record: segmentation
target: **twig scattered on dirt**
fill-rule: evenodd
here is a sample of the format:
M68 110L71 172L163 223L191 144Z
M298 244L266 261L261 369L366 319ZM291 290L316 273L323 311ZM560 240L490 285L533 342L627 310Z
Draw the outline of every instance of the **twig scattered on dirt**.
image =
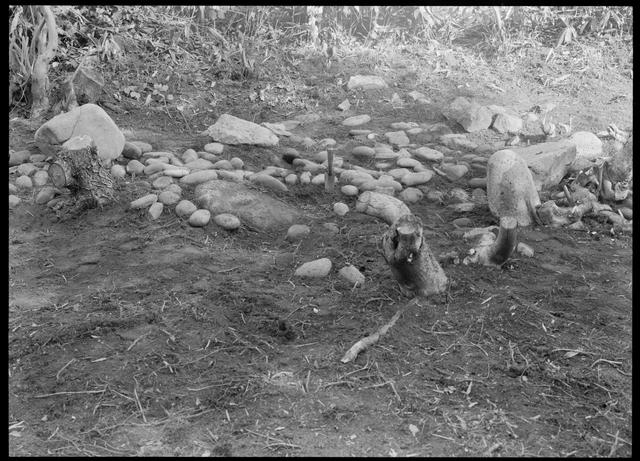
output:
M396 322L402 313L403 309L399 309L389 322L381 327L374 333L356 342L345 354L341 360L341 362L346 363L355 359L359 353L371 345L376 343Z
M59 370L56 375L56 381L60 381L60 375L63 370L76 360L77 359L73 358Z
M145 423L147 423L147 420L142 406L137 393L137 382L136 382L133 389L135 400L140 411L142 418Z
M65 395L86 394L93 394L104 393L106 390L106 386L105 389L101 390L87 391L64 391L55 393L47 394L43 394L34 396L33 398L44 398L54 396Z
M218 273L223 273L230 272L235 270L240 269L240 266L235 266L237 267L234 267L227 269L216 271Z
M601 358L593 362L593 364L589 367L592 368L593 368L597 363L602 362L608 363L612 365L622 365L622 362L617 361L613 361Z
M130 351L140 340L149 335L149 332L142 335L133 341L133 342L127 349L127 351Z
M270 439L273 440L277 443L270 444L265 446L264 448L267 448L275 446L286 446L292 448L296 448L301 449L301 447L297 445L289 443L275 437L271 436L267 434L261 434L248 429L243 429L247 432L260 437L266 438L268 443Z

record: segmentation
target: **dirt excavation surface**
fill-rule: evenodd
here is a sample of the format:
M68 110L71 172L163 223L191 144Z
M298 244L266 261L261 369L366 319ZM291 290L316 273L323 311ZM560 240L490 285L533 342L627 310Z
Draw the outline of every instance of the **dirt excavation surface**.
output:
M446 293L415 302L402 295L380 252L380 239L388 225L355 209L356 198L312 184L294 184L285 193L249 185L297 209L311 232L300 241L286 241L287 226L267 232L246 224L231 232L212 223L192 228L168 206L157 220L150 220L146 210L129 210L129 203L153 190L147 177L127 175L116 184L116 202L60 221L49 207L33 202L34 191L18 191L22 202L9 211L9 454L13 456L154 456L632 456L631 382L632 234L617 231L604 218L584 217L585 230L536 226L518 229L518 239L535 250L532 258L515 253L501 269L461 264L453 255L465 255L468 246L454 220L468 217L472 228L498 224L485 204L465 213L426 198L407 206L424 224L424 237L450 281ZM225 112L251 121L273 123L314 112L318 117L291 130L299 138L334 138L345 161L375 169L373 160L359 163L349 152L359 143L340 122L350 115L369 114L372 120L362 127L381 134L392 130L392 122L446 123L455 134L464 130L441 116L443 108L458 95L522 110L553 100L560 120L572 119L573 129L597 133L613 122L623 129L632 126L632 80L614 74L586 78L567 88L544 86L521 69L452 67L451 73L432 72L434 64L407 52L366 70L384 77L392 86L378 90L347 90L343 84L354 74L363 72L363 54L342 55L329 70L301 57L298 71L315 92L304 108L274 108L249 95L267 87L267 81L217 82L218 107L187 119L158 105L120 104L121 112L106 110L128 138L180 156L188 147L200 151L210 140L198 135ZM282 135L278 147L226 146L221 158L239 157L252 172L274 164L286 147L304 148ZM388 333L349 364L339 360L354 343L387 323L400 308L404 311ZM14 119L10 124L10 148L17 150L30 148L36 127ZM305 278L293 274L303 263L327 257L333 265L327 277ZM204 95L186 76L176 83L176 94L205 107ZM456 186L472 193L465 179L455 183L437 174L424 189L447 193ZM337 273L351 263L365 276L365 283L354 287ZM479 144L505 139L491 130L466 135ZM411 143L439 148L436 139L410 135ZM334 213L332 206L341 200L351 209L344 217ZM430 101L423 105L405 96L416 89ZM335 108L348 98L353 108L346 114ZM184 186L183 198L193 200L194 186ZM392 106L392 94L398 93L405 104ZM276 94L275 83L265 94Z

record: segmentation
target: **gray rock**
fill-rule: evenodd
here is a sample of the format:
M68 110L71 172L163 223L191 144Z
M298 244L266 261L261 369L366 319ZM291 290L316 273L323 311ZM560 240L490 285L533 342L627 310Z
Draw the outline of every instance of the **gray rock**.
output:
M340 175L339 179L340 183L345 184L350 184L357 187L366 182L375 179L372 175L366 172L357 170L344 170Z
M290 174L288 174L284 179L285 183L288 185L294 185L298 183L298 178L296 174L292 173Z
M199 157L212 162L213 163L214 163L221 159L217 156L217 155L202 151L199 151L198 154Z
M356 146L356 147L352 149L352 154L356 157L364 159L368 159L373 158L376 152L375 151L372 147L364 146Z
M430 181L433 176L433 172L430 170L425 170L425 171L410 173L404 176L401 181L403 185L410 186L424 184Z
M139 145L132 142L125 141L121 155L128 159L138 159L142 156L143 152Z
M210 211L206 209L199 209L192 213L188 220L189 225L193 227L203 227L207 225L210 221L211 215Z
M31 189L33 186L32 180L29 176L23 175L18 177L15 181L15 185L20 189Z
M468 132L475 132L489 128L492 122L493 113L490 109L464 97L457 97L443 113L446 118L457 122Z
M363 285L365 281L365 277L355 266L351 265L347 265L339 270L339 275L353 286L354 285Z
M472 188L486 188L487 181L485 176L481 178L472 178L467 181L468 186Z
M416 203L422 199L424 195L422 191L419 189L411 187L408 187L399 194L399 198L406 203Z
M129 207L132 209L138 209L145 208L156 202L158 198L157 194L151 193L131 202Z
M9 207L10 209L14 209L16 207L20 204L22 200L17 196L12 194L10 195L9 196Z
M486 205L487 203L487 196L485 190L480 188L475 188L472 192L472 201L479 205Z
M463 134L446 134L439 137L439 142L450 149L459 150L457 149L468 150L474 150L478 148L477 144L471 141Z
M401 181L402 177L406 176L408 174L412 172L409 169L405 168L395 168L388 171L388 175L392 177L393 179L397 181ZM401 163L399 159L398 164Z
M364 114L363 115L359 115L350 117L344 120L343 119L342 125L350 127L362 125L368 123L371 119L372 118L368 115Z
M469 201L469 197L468 193L464 190L460 188L452 188L448 193L449 200L454 203L461 203Z
M165 189L168 186L173 183L173 178L166 176L160 176L160 177L155 180L154 180L152 184L154 188L161 190Z
M444 194L442 191L431 189L433 190L428 190L426 194L426 199L431 202L440 203L442 203L444 199Z
M243 144L263 146L268 147L277 145L279 141L277 136L270 130L252 122L235 117L229 114L222 114L218 119L215 124L210 126L203 134L207 134L216 141L221 143L234 145Z
M468 212L472 211L475 207L475 204L471 202L463 202L465 203L461 203L451 204L446 207L456 212Z
M287 131L284 125L279 123L274 123L264 122L260 124L267 128L271 131L276 135L281 136L286 136L288 137L292 135L289 131Z
M131 174L140 175L144 173L145 167L140 161L136 160L132 160L128 162L126 167L126 171Z
M37 170L33 175L32 180L34 187L38 187L46 185L49 181L49 177L47 171L41 170ZM123 168L119 165L113 165L118 167Z
M566 140L545 143L519 148L512 148L511 150L516 153L524 160L531 171L536 188L538 191L544 188L555 186L559 183L569 170L570 166L576 157L576 146L573 142Z
M229 161L233 169L239 170L243 168L244 166L244 161L241 159L237 157L233 157Z
M180 178L180 183L187 185L195 185L203 183L214 179L218 179L218 173L214 170L200 170L191 173L187 175Z
M360 193L357 187L353 185L349 184L348 184L341 187L341 192L345 195L351 197L356 196Z
M188 219L197 209L197 206L188 200L182 200L176 205L175 212L179 217Z
M205 159L199 158L197 159L189 162L184 165L185 167L190 169L191 170L205 170L213 168L213 163Z
M333 205L333 210L335 214L339 216L343 216L347 214L349 210L349 206L342 202L338 202Z
M213 214L232 213L239 217L243 222L261 230L269 230L289 226L301 218L301 213L295 208L264 193L252 190L241 184L237 183L219 180L213 180L197 186L195 190L196 201L202 207L210 210Z
M98 70L82 65L80 65L73 74L72 84L74 93L77 98L87 102L94 103L98 101L105 84L104 78L103 77Z
M310 234L310 230L309 226L305 225L297 224L293 224L295 225L290 226L287 232L285 239L290 242L298 242L306 237Z
M305 263L298 268L295 272L294 275L302 277L324 277L328 275L332 267L332 263L330 259L326 258L321 258L316 260Z
M426 95L418 91L416 91L414 90L407 94L413 101L417 101L421 99L426 99Z
M163 173L164 175L176 178L180 178L190 174L190 170L187 168L183 168L171 166L169 166L164 168Z
M38 164L45 161L47 157L46 155L42 154L32 154L29 159L30 162L36 164Z
M32 163L23 163L18 166L16 171L19 175L23 175L30 176L36 171L39 169Z
M9 194L17 194L18 190L18 189L15 185L10 182L9 183Z
M256 173L250 177L250 181L254 183L275 191L280 192L288 192L288 187L276 178L267 174L261 173Z
M416 169L416 171L419 171L424 169L424 165L423 165L416 159L414 158L402 157L397 159L396 165L404 169L409 168Z
M157 173L163 171L167 165L164 163L160 162L156 162L148 165L144 167L144 171L145 175L149 176L155 173Z
M239 228L241 224L240 219L236 216L232 214L228 213L220 213L222 214L215 215L213 219L215 224L221 227L226 230L235 230Z
M177 204L181 199L180 195L172 191L171 191L166 190L161 192L158 196L158 201L168 206Z
M323 173L315 175L311 179L311 184L314 185L323 185L325 182L325 174Z
M414 128L418 128L419 126L417 123L413 122L394 122L390 124L391 128L395 129L396 130L408 130Z
M487 180L487 198L490 211L498 218L510 216L516 218L519 226L528 226L532 224L533 218L530 211L541 204L531 172L522 156L511 150L501 150L491 156L488 163Z
M348 111L351 107L351 105L348 99L346 99L336 107L339 107L337 108L343 111Z
M28 149L15 152L10 152L9 166L14 166L19 165L26 162L30 160L31 153Z
M125 142L124 136L115 123L102 108L94 104L85 104L69 111L56 116L42 125L36 132L34 136L36 144L42 152L48 155L53 155L59 146L69 139L78 136L85 135L90 137L97 147L98 155L103 159L110 161L118 157L122 153Z
M113 164L110 170L111 174L114 178L122 179L126 176L126 172L125 167L119 164Z
M221 170L232 170L234 169L229 160L224 159L216 162L212 165L213 168Z
M147 212L151 220L155 220L159 218L161 215L163 211L164 207L163 203L159 202L154 202L149 208Z
M136 146L141 150L142 154L149 152L153 150L153 147L149 143L141 141L131 141L130 143Z
M462 228L471 227L473 224L472 220L468 218L464 217L461 218L453 219L452 223L455 227Z
M500 113L496 115L496 116L491 127L499 133L507 133L516 134L522 131L523 125L523 121L519 116L506 113Z
M422 160L431 161L438 161L442 160L444 156L442 152L428 147L421 147L413 151L414 156Z
M45 204L55 197L57 192L56 188L50 186L46 186L41 189L37 195L35 199L35 203L41 205Z
M585 131L581 131L573 134L569 137L569 141L576 145L576 155L575 162L584 159L591 161L595 160L603 155L603 143L595 134Z
M372 75L355 75L351 76L347 84L348 89L351 90L361 88L365 90L386 88L388 86L384 79L378 76Z
M340 232L340 228L333 222L323 223L322 227L328 231L328 232L337 234L338 233Z
M444 164L440 166L440 171L442 171L450 181L456 181L464 176L468 172L468 168L464 165L459 164L455 165Z
M518 253L524 256L529 258L534 256L534 252L533 248L526 244L520 241L517 245L516 250Z
M182 155L182 161L186 164L187 164L200 158L197 152L193 149L187 149Z
M400 147L409 145L410 141L408 137L404 131L397 131L393 132L388 132L384 134L388 141L392 144Z

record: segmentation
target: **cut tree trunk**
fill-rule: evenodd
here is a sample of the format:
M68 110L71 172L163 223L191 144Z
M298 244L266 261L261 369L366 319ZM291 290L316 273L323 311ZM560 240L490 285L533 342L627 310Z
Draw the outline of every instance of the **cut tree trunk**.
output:
M109 170L101 161L98 156L96 146L92 144L77 149L73 148L61 151L49 167L48 174L53 184L57 187L67 187L72 193L71 199L76 202L76 208L92 208L96 206L102 206L114 200L114 179Z
M500 225L497 239L492 232L481 234L477 245L471 252L472 254L463 260L463 264L479 264L487 266L500 267L506 262L513 252L516 246L517 230L517 219L513 217L504 217L500 219Z
M399 283L402 293L407 296L426 296L441 293L446 289L448 281L446 275L424 240L422 224L420 218L412 214L406 214L399 217L382 236L382 247L383 255L391 270L394 277Z

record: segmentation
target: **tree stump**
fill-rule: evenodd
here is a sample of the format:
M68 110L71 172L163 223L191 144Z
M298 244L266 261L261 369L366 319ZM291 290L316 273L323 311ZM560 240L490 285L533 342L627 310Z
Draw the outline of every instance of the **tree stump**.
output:
M405 214L396 219L382 237L382 249L384 258L389 265L394 278L398 281L403 294L407 296L426 296L441 293L446 289L448 280L442 268L424 240L422 224L420 218L412 214Z
M95 144L86 142L80 147L81 143L72 144L58 153L53 163L49 165L48 174L54 186L61 188L66 187L71 191L72 211L81 211L88 208L101 207L114 201L114 179L108 167L104 165L98 156Z
M497 239L492 232L481 234L477 246L470 251L470 255L463 260L463 264L479 264L487 266L500 267L506 262L513 252L516 247L517 230L518 222L516 218L512 217L504 217L500 219L500 225Z

